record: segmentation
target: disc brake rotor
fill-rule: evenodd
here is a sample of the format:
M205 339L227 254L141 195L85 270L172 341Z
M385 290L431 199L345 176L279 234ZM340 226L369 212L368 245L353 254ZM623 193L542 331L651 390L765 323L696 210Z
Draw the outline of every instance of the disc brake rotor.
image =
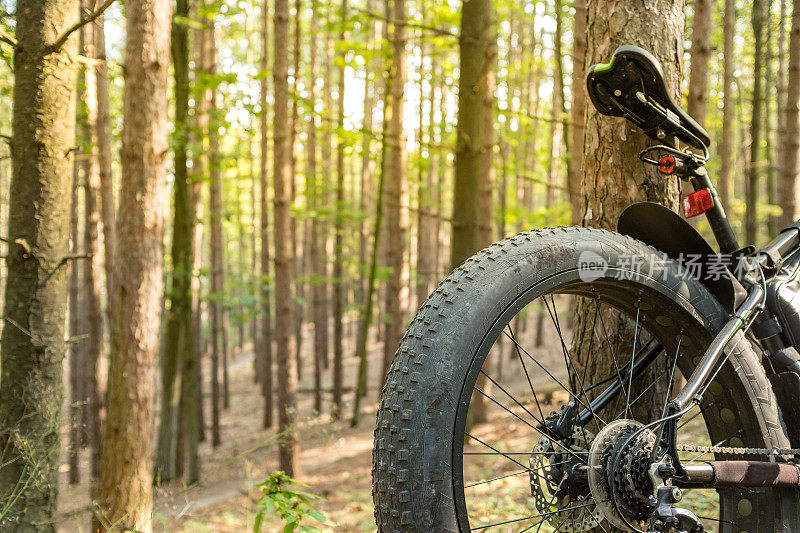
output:
M565 448L569 449L579 457L585 457L594 438L592 433L580 427L574 427L571 438L560 441L555 441L543 435L534 447L530 460L530 485L535 507L540 514L552 513L547 517L547 521L559 530L568 533L574 533L590 530L599 525L603 518L603 513L592 505L592 495L587 493L579 498L560 489L566 467L575 456L568 453ZM590 505L576 509L578 505L582 506L590 503Z

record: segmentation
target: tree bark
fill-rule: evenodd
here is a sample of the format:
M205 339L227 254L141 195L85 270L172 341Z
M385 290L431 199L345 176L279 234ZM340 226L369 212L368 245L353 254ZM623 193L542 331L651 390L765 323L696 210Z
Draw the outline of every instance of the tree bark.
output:
M734 162L733 158L734 124L734 99L733 88L735 21L735 0L725 0L724 15L723 88L723 108L722 135L719 152L721 161L720 182L720 193L722 204L726 209L730 209L730 201L733 191L733 169Z
M189 127L189 53L188 30L180 21L174 19L172 26L172 56L175 98L174 123L174 160L172 257L171 283L167 294L170 304L167 311L165 335L161 357L161 411L158 447L156 459L157 480L167 481L175 477L183 470L177 459L183 455L178 446L178 441L185 441L189 466L188 482L198 479L197 444L198 440L197 413L193 405L195 383L194 328L191 285L194 253L192 247L195 214L190 192L191 185L188 173L187 158ZM177 0L175 18L190 16L189 0ZM180 411L184 429L178 423ZM183 435L183 439L178 438L179 431Z
M362 390L360 382L356 386L356 394L366 392L367 359L361 360L360 343L365 334L368 336L367 318L364 311L368 308L372 309L372 303L366 299L374 297L374 290L370 290L370 282L368 258L369 251L368 214L373 200L370 194L370 182L376 166L373 157L372 149L375 125L373 117L378 86L374 77L380 72L381 64L380 54L376 52L380 47L383 21L372 20L367 23L372 25L368 31L367 44L372 60L365 70L365 83L363 107L363 119L362 128L363 134L360 174L360 208L364 218L359 227L359 267L364 273L362 281L358 285L357 300L362 307L362 311L359 315L356 336L356 354L359 358L359 369L364 364L364 381ZM366 0L366 10L372 12L373 0Z
M81 123L82 156L84 199L84 239L85 253L89 258L83 269L83 307L82 314L85 320L87 336L85 346L86 407L87 439L91 453L90 465L93 478L97 473L103 413L102 400L104 396L105 380L105 349L103 315L101 305L102 279L102 260L99 238L101 230L101 219L97 204L100 190L100 168L97 150L98 132L97 80L96 71L92 66L88 66L81 73L79 80L83 85L81 102L83 110ZM95 32L92 24L87 24L80 29L80 54L91 60L96 58ZM94 2L83 0L82 7L85 12L91 12Z
M389 24L390 41L392 45L390 73L387 82L384 104L385 110L385 120L388 125L383 142L384 160L382 172L386 172L384 191L384 204L387 234L386 249L387 267L392 270L385 288L384 299L386 321L383 342L383 369L382 376L386 376L394 354L402 336L404 313L401 300L402 276L405 241L405 229L402 224L401 206L406 182L406 166L405 137L403 133L403 118L404 88L406 79L405 62L406 30L405 26L406 14L405 0L386 0L386 13Z
M694 18L692 27L691 54L691 64L687 102L688 106L687 111L700 125L704 125L707 107L708 93L708 65L711 55L711 18L712 0L694 0Z
M784 159L781 165L780 188L780 200L782 211L780 222L781 227L791 224L800 217L800 205L797 200L800 193L800 180L798 176L800 172L800 0L793 0L792 23L789 46L788 74L787 93L784 112L784 121L786 129L784 140L783 155Z
M82 373L85 367L82 336L81 303L81 262L72 261L69 266L68 293L69 319L68 323L69 353L69 371L70 393L69 416L70 430L69 434L70 446L68 458L70 468L69 475L69 484L77 484L80 480L80 453L85 441L84 405L85 401L85 380ZM70 213L70 252L76 256L80 254L81 240L79 233L80 179L79 163L74 163Z
M269 147L268 136L268 91L267 72L269 65L268 53L269 31L269 3L265 0L261 6L262 23L260 68L261 72L260 95L260 160L259 177L260 192L261 282L261 297L263 309L262 328L260 339L259 357L264 370L262 378L262 394L264 398L264 413L262 424L264 428L271 427L273 423L273 408L272 343L271 292L269 279L270 275L269 219L268 198L268 151Z
M582 215L581 206L582 202L581 187L581 179L583 166L584 146L584 127L586 107L586 92L583 88L585 81L586 38L587 22L586 0L574 0L575 18L574 17L572 63L573 67L572 78L571 136L570 157L570 172L568 183L570 191L571 209L571 221L573 225L580 225Z
M451 268L455 269L471 255L491 243L493 153L494 149L493 115L496 58L495 41L492 25L492 0L471 0L462 4L460 44L460 68L454 191L453 200ZM486 420L486 401L482 395L475 394L470 405L471 423L480 423ZM479 379L478 387L484 389L487 385Z
M307 155L306 188L309 199L309 209L313 215L310 223L309 258L312 271L312 318L314 325L314 410L319 413L322 409L322 367L329 349L328 334L327 292L324 241L321 237L323 232L323 226L317 211L325 202L319 198L321 189L318 182L317 167L317 113L311 106L307 136ZM311 81L309 85L309 100L316 104L316 82L319 76L318 57L318 42L317 35L319 26L318 15L319 6L317 0L311 0L311 17L309 67Z
M763 126L764 98L764 69L766 45L764 41L764 26L767 21L767 12L768 4L767 0L754 0L752 6L752 24L754 40L754 55L753 72L752 111L750 125L750 163L748 168L746 186L746 201L745 226L747 243L757 244L758 235L757 226L758 222L757 215L760 180L762 173L761 165L762 157L762 143L764 136Z
M435 189L433 166L433 153L435 149L431 146L427 150L427 156L419 155L418 190L416 279L415 287L417 306L422 306L430 294L436 281L435 232L435 221L438 207L434 201ZM433 145L434 99L435 60L431 55L431 51L427 43L422 42L420 52L421 56L420 79L419 89L421 103L423 98L424 85L423 81L428 74L428 129L430 145ZM425 129L423 108L420 104L419 115L419 122L418 143L419 149L423 151ZM431 68L429 72L425 72L425 58L430 58ZM424 7L420 6L424 25L426 12Z
M490 0L472 0L463 4L461 25L459 97L452 229L451 268L456 268L471 255L490 243L481 239L480 225L486 214L481 212L481 195L490 176L493 159L494 140L492 124L493 117L495 52Z
M583 225L614 230L619 215L626 206L639 201L654 201L675 209L680 195L677 179L666 179L654 169L643 168L638 156L640 151L653 143L642 132L622 118L616 119L600 115L593 107L587 113L585 136L583 185L584 209ZM603 0L588 3L587 66L606 61L620 44L634 44L649 50L660 61L671 96L676 100L680 97L682 47L684 26L683 1L657 0L646 5L618 0ZM587 298L578 301L578 322L572 348L575 359L586 363L586 350L592 334L598 334L592 326L594 306ZM634 325L611 309L603 312L609 335L618 354L630 349ZM637 420L652 420L651 406L666 394L666 382L649 389L632 413ZM594 349L588 373L605 372L611 365L610 352L601 353ZM641 378L641 383L652 383L657 376L654 368L653 373Z
M344 188L345 174L344 162L345 142L343 138L345 102L345 47L349 39L347 28L348 7L347 0L342 0L341 7L341 17L340 50L337 54L338 69L336 86L337 98L336 176L337 174L336 191L335 231L334 252L333 285L334 348L333 361L333 397L332 418L338 419L342 411L343 359L344 309L345 305L344 282L344 225L342 213L345 208Z
M152 531L153 498L152 493L152 451L157 353L163 288L162 278L163 218L166 208L165 180L168 145L167 114L167 81L169 62L170 3L166 0L127 0L126 5L127 31L122 146L122 183L114 282L115 286L106 422L101 452L94 529L99 530L110 524L146 532Z
M10 504L3 519L4 528L29 531L56 531L60 417L63 396L62 373L69 245L69 204L65 201L70 195L74 128L75 66L72 60L76 51L75 38L71 37L59 51L48 49L64 29L73 23L78 11L78 0L34 0L18 3L16 15L16 46L14 52L14 86L11 149L12 174L9 205L7 275L4 304L4 325L0 342L0 371L0 465L0 502Z
M103 254L103 262L105 274L106 300L106 324L110 325L113 294L110 289L114 286L112 278L114 270L113 259L115 251L116 235L116 213L115 190L112 169L112 155L111 142L112 138L110 114L108 69L105 42L104 16L101 16L93 22L97 61L95 69L96 80L97 116L96 124L97 136L97 149L99 165L100 197L102 224Z
M277 366L281 378L278 382L278 430L282 437L279 442L279 466L288 476L295 477L300 473L297 461L297 445L294 426L297 379L292 336L293 317L292 244L290 240L290 200L289 181L291 177L288 114L289 101L288 68L288 39L289 11L288 0L276 0L274 16L274 43L273 78L274 88L273 135L273 185L274 189L273 206L273 215L275 234L275 267Z

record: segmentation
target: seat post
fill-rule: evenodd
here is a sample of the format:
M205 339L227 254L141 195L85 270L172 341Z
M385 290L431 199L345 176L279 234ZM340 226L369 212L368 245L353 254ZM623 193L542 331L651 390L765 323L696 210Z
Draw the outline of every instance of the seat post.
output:
M705 167L701 166L694 170L691 180L694 190L708 189L714 201L714 207L705 213L718 244L720 248L720 253L730 254L739 250L740 246L730 224L725 212L718 194L711 182Z

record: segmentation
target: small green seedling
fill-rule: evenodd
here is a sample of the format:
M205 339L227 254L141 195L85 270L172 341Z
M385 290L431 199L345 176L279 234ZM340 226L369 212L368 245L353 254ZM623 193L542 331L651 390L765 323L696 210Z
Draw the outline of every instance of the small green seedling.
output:
M312 519L324 525L333 525L328 518L313 507L310 500L319 499L319 497L306 492L291 490L287 487L294 485L304 487L308 486L293 479L281 471L275 471L263 482L254 486L261 487L262 495L258 502L259 509L256 515L253 529L253 533L260 533L266 513L275 513L285 524L282 532L289 533L296 531L305 533L320 532L318 527L301 523L307 519Z

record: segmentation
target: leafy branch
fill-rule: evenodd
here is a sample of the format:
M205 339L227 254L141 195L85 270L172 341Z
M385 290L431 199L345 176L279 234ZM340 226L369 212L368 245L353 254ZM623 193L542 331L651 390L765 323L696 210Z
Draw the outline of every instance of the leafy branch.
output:
M293 479L281 471L275 471L265 481L256 485L262 489L262 497L258 500L259 509L256 516L253 528L253 533L261 533L266 512L275 513L285 524L283 529L283 533L291 533L297 530L303 532L311 533L321 531L317 527L301 523L308 517L324 525L333 525L326 516L315 509L311 503L312 499L319 499L319 497L306 492L291 490L286 487L293 485L305 487L306 485Z

